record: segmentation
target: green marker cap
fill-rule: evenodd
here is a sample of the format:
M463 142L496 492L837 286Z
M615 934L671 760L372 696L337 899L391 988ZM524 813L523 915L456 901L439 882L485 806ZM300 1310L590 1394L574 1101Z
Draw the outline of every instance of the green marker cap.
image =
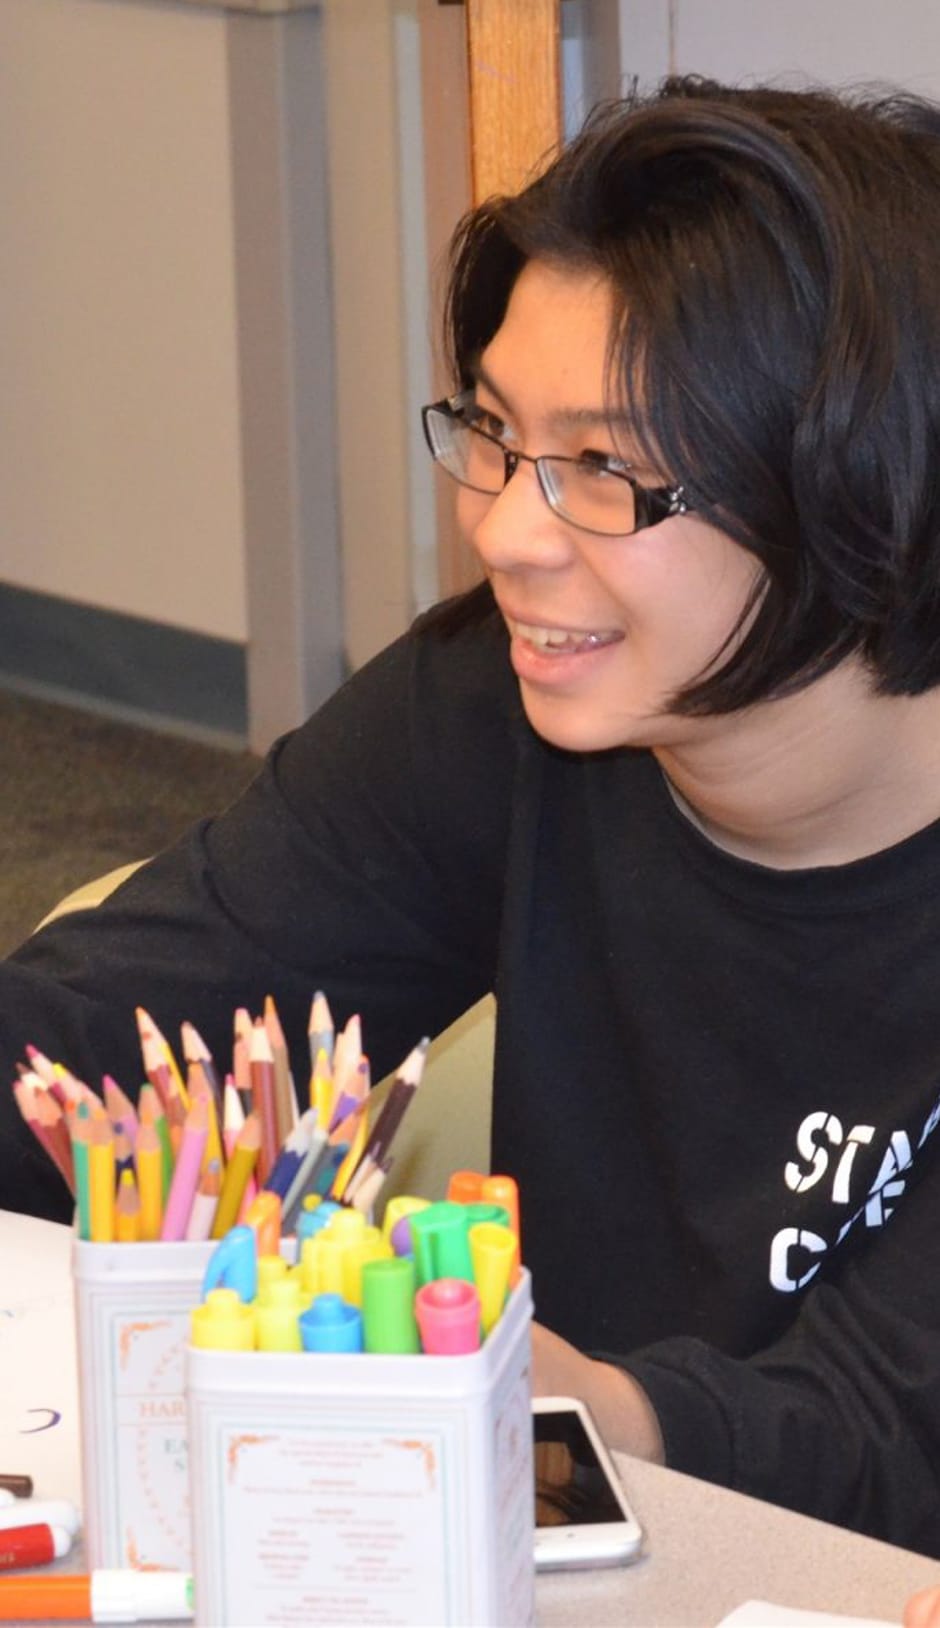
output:
M456 1278L474 1282L469 1242L468 1206L444 1199L409 1217L418 1285L422 1286L440 1278Z
M414 1262L406 1257L367 1262L363 1267L361 1279L362 1299L363 1345L366 1353L399 1354L414 1354L420 1352L420 1341L414 1310L416 1279Z
M492 1223L510 1226L510 1219L508 1210L504 1206L488 1201L471 1201L464 1206L468 1219L468 1228L478 1224L487 1223Z

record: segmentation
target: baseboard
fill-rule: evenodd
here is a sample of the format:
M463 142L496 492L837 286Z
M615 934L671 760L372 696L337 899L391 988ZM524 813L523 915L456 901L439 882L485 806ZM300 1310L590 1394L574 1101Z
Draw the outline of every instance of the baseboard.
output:
M0 583L0 686L150 727L229 747L244 747L248 733L246 651L243 644L93 607Z

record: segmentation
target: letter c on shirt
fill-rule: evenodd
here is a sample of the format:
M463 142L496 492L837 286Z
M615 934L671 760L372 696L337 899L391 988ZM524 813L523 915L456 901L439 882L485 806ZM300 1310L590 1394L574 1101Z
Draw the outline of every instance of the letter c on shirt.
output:
M804 1287L818 1272L820 1261L813 1264L797 1278L792 1275L790 1259L791 1250L801 1249L813 1254L824 1254L828 1246L825 1239L810 1231L793 1227L788 1227L780 1230L772 1240L770 1254L770 1280L772 1287L780 1292L794 1292Z

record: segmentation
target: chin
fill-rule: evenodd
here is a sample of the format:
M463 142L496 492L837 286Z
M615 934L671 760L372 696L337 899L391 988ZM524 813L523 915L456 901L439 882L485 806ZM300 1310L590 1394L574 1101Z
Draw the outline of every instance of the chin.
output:
M657 743L663 734L661 720L626 716L599 715L597 710L582 703L555 696L547 698L523 684L520 688L524 709L530 725L540 737L553 746L575 753L584 753L611 750L623 747L647 747Z

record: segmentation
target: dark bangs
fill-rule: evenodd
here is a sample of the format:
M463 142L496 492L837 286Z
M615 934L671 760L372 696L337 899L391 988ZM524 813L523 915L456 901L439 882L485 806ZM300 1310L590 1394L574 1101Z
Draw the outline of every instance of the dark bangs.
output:
M914 98L728 89L698 80L668 81L656 98L606 104L542 176L517 197L490 201L465 219L455 236L446 328L455 377L466 386L476 360L502 322L515 279L529 258L605 275L614 290L616 316L611 339L611 389L635 421L637 440L657 468L684 486L696 511L752 552L764 571L732 654L673 700L678 712L726 712L802 686L857 651L886 693L916 693L940 681L940 386L936 370L940 321L934 246L940 241L940 119L932 105Z

